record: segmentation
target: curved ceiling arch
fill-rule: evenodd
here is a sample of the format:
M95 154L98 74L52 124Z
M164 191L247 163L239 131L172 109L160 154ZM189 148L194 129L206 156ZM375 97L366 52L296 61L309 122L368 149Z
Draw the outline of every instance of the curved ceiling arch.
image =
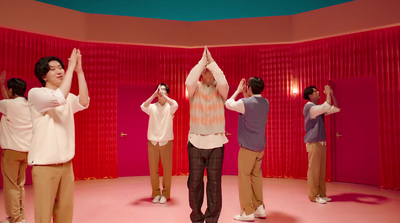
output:
M256 0L204 0L200 1L190 0L105 0L70 0L66 1L54 0L36 0L36 1L74 10L86 13L88 13L149 18L182 21L201 21L231 19L278 16L292 15L353 1L353 0Z

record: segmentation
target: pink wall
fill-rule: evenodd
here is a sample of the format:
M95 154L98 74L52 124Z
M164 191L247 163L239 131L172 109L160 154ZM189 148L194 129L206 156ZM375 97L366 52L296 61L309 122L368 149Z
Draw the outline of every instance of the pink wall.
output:
M397 139L400 134L398 122L400 113L396 105L400 104L398 95L399 65L399 42L400 26L295 44L230 47L214 47L210 50L233 88L240 78L255 75L260 76L266 84L265 95L274 107L270 112L267 133L267 147L263 171L265 177L284 177L305 178L307 164L307 158L302 139L304 135L301 111L305 101L300 97L293 97L290 89L297 88L302 89L306 86L312 84L320 87L332 80L355 77L377 77L378 81L380 150L381 154L381 186L392 188L400 188L400 165L398 153L399 143ZM105 44L75 41L0 28L0 50L6 57L0 58L0 67L5 67L10 74L18 74L21 78L32 77L32 67L40 56L54 54L66 59L70 53L71 47L76 46L84 51L86 76L91 94L91 108L76 115L76 155L74 159L75 176L79 179L106 178L117 177L117 134L116 130L117 116L117 83L132 84L156 84L161 81L169 84L174 90L170 95L177 100L180 107L176 116L176 145L178 162L174 162L178 175L187 174L187 153L186 148L189 114L189 104L184 97L184 81L190 69L198 60L202 52L201 48L193 49ZM77 92L76 82L72 91Z
M283 16L192 22L188 22L118 16L87 14L31 0L1 0L0 5L0 26L2 27L77 40L95 42L120 43L131 44L188 47L233 45L249 45L296 42L327 37L397 25L400 24L400 15L397 11L400 6L400 0L359 0L291 16Z

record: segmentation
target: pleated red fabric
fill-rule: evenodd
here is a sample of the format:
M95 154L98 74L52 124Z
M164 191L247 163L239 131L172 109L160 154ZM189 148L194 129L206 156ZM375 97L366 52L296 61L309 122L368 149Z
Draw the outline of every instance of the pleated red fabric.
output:
M267 144L264 158L263 173L264 177L288 178L306 178L307 166L307 155L303 141L304 131L304 120L302 112L305 101L301 95L306 86L315 85L320 89L331 80L360 77L377 77L378 84L379 141L380 159L381 187L400 189L400 81L400 60L399 56L400 26L293 44L222 47L209 48L213 56L225 74L231 88L235 88L242 77L259 76L265 81L265 89L262 95L270 101L270 110L266 130ZM33 72L34 64L42 56L55 55L66 61L73 47L80 48L84 57L84 68L89 88L91 100L89 109L76 115L76 155L74 159L75 179L108 178L117 178L117 134L116 130L117 116L117 87L119 83L130 84L157 84L162 81L172 87L171 97L177 100L179 107L174 120L175 133L173 175L186 175L188 171L188 162L186 145L189 126L189 103L185 96L185 79L190 70L201 57L202 49L193 49L81 42L8 29L0 27L0 69L7 69L8 77L17 76L37 85ZM328 153L328 181L331 177L332 164L329 162L331 155L330 121L327 117ZM75 79L73 93L78 93L77 84ZM298 90L296 97L292 93L294 89Z

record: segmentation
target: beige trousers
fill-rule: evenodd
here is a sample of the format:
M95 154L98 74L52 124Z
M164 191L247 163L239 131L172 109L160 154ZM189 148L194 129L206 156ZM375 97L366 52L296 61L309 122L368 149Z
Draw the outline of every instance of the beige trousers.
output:
M170 193L172 177L172 169L173 141L169 141L166 145L161 146L160 147L158 143L154 146L149 140L148 143L148 155L149 163L150 175L152 190L152 197L157 197L155 196L161 195L167 198L170 198ZM162 184L163 188L162 193L160 192L159 179L159 164L161 158L161 162L163 169L163 175Z
M264 151L258 152L254 151L241 147L239 151L238 160L238 178L239 192L239 196L241 211L243 211L248 215L254 213L256 208L263 204L263 200L262 171L261 167Z
M34 195L34 203L35 223L51 223L52 218L54 223L72 223L73 207L74 174L73 173L72 161L61 164L53 165L38 165L33 167L32 172Z
M326 175L326 145L324 145L319 142L311 142L306 144L306 148L308 153L308 168L307 177L309 193L309 198L311 201L315 201L317 196L324 197L326 196L326 185L325 181Z
M20 152L8 149L4 149L2 153L1 163L1 167L3 178L3 182L4 200L6 212L7 216L10 223L19 222L25 219L25 192L24 188L25 180L25 173L27 166L27 152Z

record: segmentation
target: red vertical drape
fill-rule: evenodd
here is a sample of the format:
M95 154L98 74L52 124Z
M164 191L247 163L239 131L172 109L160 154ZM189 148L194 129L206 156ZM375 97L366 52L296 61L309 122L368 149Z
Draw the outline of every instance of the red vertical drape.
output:
M304 131L304 121L302 111L305 101L302 97L302 90L309 85L315 85L320 89L331 80L360 77L378 77L380 158L381 162L381 187L400 189L400 112L399 53L400 27L393 27L325 39L293 44L210 48L213 56L224 72L231 88L235 88L242 77L260 76L265 82L266 87L263 94L270 102L270 110L267 126L267 145L264 160L263 172L265 177L306 178L307 155L303 141ZM92 43L74 41L7 29L0 27L0 69L6 68L9 77L18 76L32 83L37 83L33 75L34 64L41 56L56 55L66 61L72 48L79 47L84 54L84 67L88 82L91 100L89 109L76 115L76 155L74 161L76 179L117 177L117 163L116 100L118 83L133 84L156 84L162 81L171 86L171 95L180 105L174 120L175 139L174 154L174 175L187 174L188 168L186 147L189 115L189 105L185 95L184 81L188 73L201 57L202 49L191 49ZM297 96L292 95L292 89L300 89ZM76 81L72 92L77 94ZM330 179L330 163L328 163L328 178ZM329 135L330 121L328 117L327 128ZM332 155L329 148L328 157Z

